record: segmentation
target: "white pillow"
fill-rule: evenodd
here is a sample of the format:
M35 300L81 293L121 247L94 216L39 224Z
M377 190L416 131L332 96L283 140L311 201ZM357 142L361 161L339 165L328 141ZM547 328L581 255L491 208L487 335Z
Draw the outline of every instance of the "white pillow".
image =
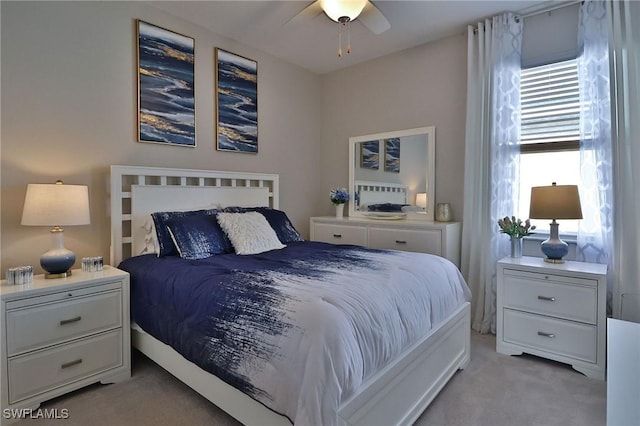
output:
M154 221L151 215L148 215L145 220L142 226L144 230L144 248L140 254L159 253L159 246Z
M256 212L247 212L243 213L217 213L217 219L219 224L228 237L234 247L236 254L244 255L255 254L286 247L282 244L264 216L260 213Z

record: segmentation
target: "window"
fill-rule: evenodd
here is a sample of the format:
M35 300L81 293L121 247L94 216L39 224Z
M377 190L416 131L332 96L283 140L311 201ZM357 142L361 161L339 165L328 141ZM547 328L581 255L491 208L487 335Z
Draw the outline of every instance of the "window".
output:
M518 203L518 210L522 216L528 216L530 200L531 186L547 186L556 181L559 185L576 184L580 183L580 136L579 121L580 109L578 76L576 59L564 61L521 70L521 116L520 165L520 199ZM561 224L562 233L578 233L578 220L563 220ZM549 232L549 220L531 220L541 232Z

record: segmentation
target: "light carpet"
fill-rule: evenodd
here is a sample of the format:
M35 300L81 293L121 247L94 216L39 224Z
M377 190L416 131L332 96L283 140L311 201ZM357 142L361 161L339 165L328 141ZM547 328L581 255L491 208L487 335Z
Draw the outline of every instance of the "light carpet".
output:
M495 336L471 332L471 363L466 369L457 373L417 421L417 426L601 426L606 424L606 382L588 378L566 365L531 356L508 356L495 353ZM96 384L44 403L40 408L68 410L69 418L62 420L24 419L14 424L21 426L33 425L124 426L195 425L239 425L239 423L138 352L133 350L133 373L131 379L121 383L108 385Z

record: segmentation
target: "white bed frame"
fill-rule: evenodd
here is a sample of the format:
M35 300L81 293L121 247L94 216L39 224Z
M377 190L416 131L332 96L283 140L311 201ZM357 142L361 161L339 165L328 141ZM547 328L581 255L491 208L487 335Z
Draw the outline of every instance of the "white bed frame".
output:
M189 208L201 208L209 204L254 206L261 205L278 208L279 175L127 166L111 166L111 264L115 266L138 250L140 234L135 229L143 218L154 211L166 211ZM338 417L340 425L406 425L414 422L456 372L466 366L470 358L470 305L466 302L445 321L435 327L423 338L396 358L392 363L366 381L358 392L339 406ZM271 411L258 402L187 360L172 348L132 324L132 345L183 382L242 423L248 425L291 425L288 419ZM179 191L187 196L176 196Z

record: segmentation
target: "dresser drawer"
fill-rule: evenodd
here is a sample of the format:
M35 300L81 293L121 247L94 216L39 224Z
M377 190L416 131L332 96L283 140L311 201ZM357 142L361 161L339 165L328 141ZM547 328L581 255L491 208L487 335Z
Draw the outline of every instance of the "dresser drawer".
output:
M438 255L442 254L441 230L405 230L377 228L371 228L369 236L369 246L373 248L382 249L392 249L397 250L428 253Z
M509 309L504 309L503 341L529 347L533 349L549 352L593 363L596 363L597 339L597 330L595 326L516 311Z
M314 224L314 240L336 244L348 244L366 246L367 244L367 228L365 227L324 224Z
M7 312L7 350L8 356L40 348L61 342L114 328L121 327L122 317L122 293L120 289L96 294L81 296L73 296L63 301L34 305L20 309L12 309Z
M511 308L593 324L597 324L597 282L591 282L592 286L582 285L572 285L558 281L554 275L532 274L523 276L522 273L512 275L505 273L503 292L504 307Z
M76 341L46 350L34 352L9 359L8 375L9 383L9 402L14 403L21 400L55 388L119 366L123 364L122 330L114 331Z

